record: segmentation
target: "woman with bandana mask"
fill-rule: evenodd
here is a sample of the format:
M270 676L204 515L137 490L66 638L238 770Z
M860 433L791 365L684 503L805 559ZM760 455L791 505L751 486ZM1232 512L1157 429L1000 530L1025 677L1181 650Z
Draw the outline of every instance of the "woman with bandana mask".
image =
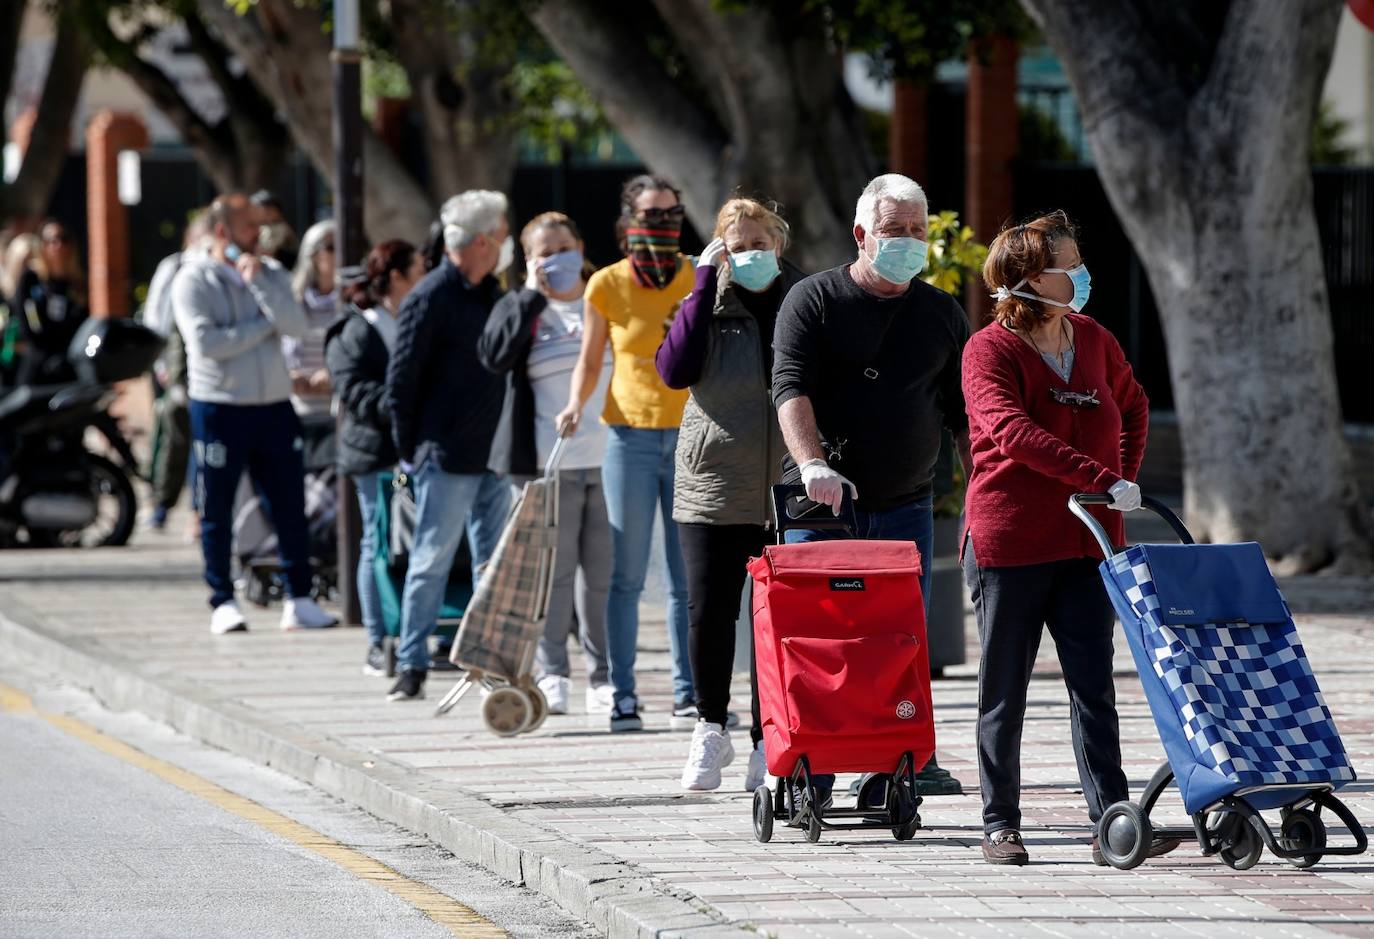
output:
M735 758L728 730L732 716L727 710L734 663L736 625L748 558L762 553L770 501L770 487L780 479L784 444L768 391L772 362L772 338L777 312L789 289L805 275L780 257L789 241L789 226L775 211L752 199L732 198L718 211L714 239L698 261L695 290L684 304L656 356L657 367L667 386L690 389L677 449L673 516L678 525L688 575L690 648L699 717L680 784L687 790L710 790L721 786L721 770ZM757 696L753 698L752 748L745 780L746 792L762 785L765 769Z
M691 293L694 269L691 261L678 251L683 211L677 190L661 176L641 175L628 180L622 191L618 232L625 259L593 274L586 287L583 341L567 405L556 418L559 434L574 434L602 373L606 346L609 341L615 364L601 420L610 427L602 475L613 538L613 570L607 616L607 648L613 694L610 718L611 732L642 730L634 673L639 601L648 564L655 513L661 511L669 585L667 620L673 667L673 726L688 730L696 724L695 695L688 655L687 585L676 526L672 521L674 454L687 393L667 387L655 369L654 356L683 300Z
M982 850L990 864L1026 864L1028 857L1019 832L1020 744L1028 686L1043 628L1052 634L1069 696L1072 734L1083 792L1094 823L1109 804L1128 797L1122 769L1112 673L1114 615L1096 568L1103 556L1090 533L1069 514L1067 500L1076 492L1110 493L1114 512L1093 509L1117 544L1125 541L1123 513L1140 506L1140 489L1133 481L1144 457L1149 404L1113 334L1081 312L1088 300L1090 279L1079 252L1075 229L1062 211L1005 230L992 243L982 274L995 293L994 319L967 342L962 369L973 465L966 496L966 534L961 558L975 608L982 653L979 681L978 752L985 835ZM1177 839L1157 839L1151 856L1176 848ZM1093 840L1094 861L1104 864Z
M586 278L592 269L585 259L581 234L572 219L560 212L546 212L529 221L520 236L528 271L524 287L506 294L495 306L478 344L478 358L491 372L507 375L507 389L501 423L492 447L492 468L508 475L514 489L541 472L557 438L556 419L567 400L582 342ZM613 549L601 474L608 430L600 421L586 421L567 439L560 462L558 504L558 544L544 633L535 657L538 682L553 715L569 712L570 666L566 644L576 622L587 669L586 710L603 716L611 706L605 628ZM587 404L598 410L603 406L611 374L610 349L605 350L600 377Z

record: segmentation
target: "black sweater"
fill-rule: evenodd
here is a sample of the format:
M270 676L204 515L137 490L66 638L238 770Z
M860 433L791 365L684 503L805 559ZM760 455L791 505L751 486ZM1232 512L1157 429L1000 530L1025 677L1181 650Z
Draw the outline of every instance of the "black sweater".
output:
M349 475L377 472L391 467L396 461L396 451L391 438L391 419L388 407L386 382L389 354L381 336L356 308L350 307L343 317L332 324L326 335L325 356L333 387L343 411L342 428L336 448L336 463L340 472Z
M856 484L859 509L881 512L913 502L929 494L943 426L958 434L967 427L961 384L961 355L970 331L965 313L952 296L917 279L902 296L890 299L874 297L855 284L846 265L807 277L790 290L779 311L774 338L773 396L776 407L799 395L810 398L830 466ZM790 455L785 462L785 482L797 482L800 475Z
M547 306L547 299L537 291L525 288L505 294L496 305L478 342L478 358L485 367L495 374L506 375L507 388L500 422L492 446L490 465L495 472L517 475L534 476L540 472L535 436L535 399L526 368L538 318Z
M490 313L502 292L493 276L471 285L451 261L446 259L414 288L399 310L397 338L388 369L387 382L393 437L400 458L418 465L433 457L444 472L472 474L486 472L504 397L504 381L483 367L477 357L477 344Z

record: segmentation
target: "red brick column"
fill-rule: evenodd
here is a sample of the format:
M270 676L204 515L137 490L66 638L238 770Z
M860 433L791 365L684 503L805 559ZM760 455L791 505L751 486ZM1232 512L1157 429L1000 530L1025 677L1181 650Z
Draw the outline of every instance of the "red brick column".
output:
M136 115L105 110L96 115L87 127L87 155L89 286L91 315L99 318L122 317L130 314L130 264L128 211L118 200L116 160L119 151L147 149L149 142L146 126Z
M908 79L898 78L894 83L894 102L889 137L889 171L906 175L925 187L928 183L928 95L926 86Z
M989 243L1014 212L1014 185L1012 163L1018 152L1017 68L1018 48L1015 40L998 35L982 40L970 49L966 109L966 171L965 220L973 229L978 240ZM971 286L967 299L967 310L975 328L986 322L991 313L991 301L980 279Z

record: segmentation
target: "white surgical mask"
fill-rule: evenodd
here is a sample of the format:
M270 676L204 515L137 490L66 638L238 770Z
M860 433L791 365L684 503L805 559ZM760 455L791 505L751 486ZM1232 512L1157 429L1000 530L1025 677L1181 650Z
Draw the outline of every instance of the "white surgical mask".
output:
M515 253L513 236L508 235L501 244L495 271L498 275L503 273L510 267L513 262Z

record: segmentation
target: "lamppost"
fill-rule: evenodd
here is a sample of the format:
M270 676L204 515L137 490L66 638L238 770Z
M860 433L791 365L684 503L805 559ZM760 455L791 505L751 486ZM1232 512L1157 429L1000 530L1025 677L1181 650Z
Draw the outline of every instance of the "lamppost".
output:
M361 56L359 50L359 0L334 0L334 47L331 57L333 101L332 139L335 167L334 195L336 264L336 279L346 267L361 264L364 258L362 167ZM359 623L361 617L354 580L361 523L351 479L341 475L338 481L337 545L338 578L344 623Z

